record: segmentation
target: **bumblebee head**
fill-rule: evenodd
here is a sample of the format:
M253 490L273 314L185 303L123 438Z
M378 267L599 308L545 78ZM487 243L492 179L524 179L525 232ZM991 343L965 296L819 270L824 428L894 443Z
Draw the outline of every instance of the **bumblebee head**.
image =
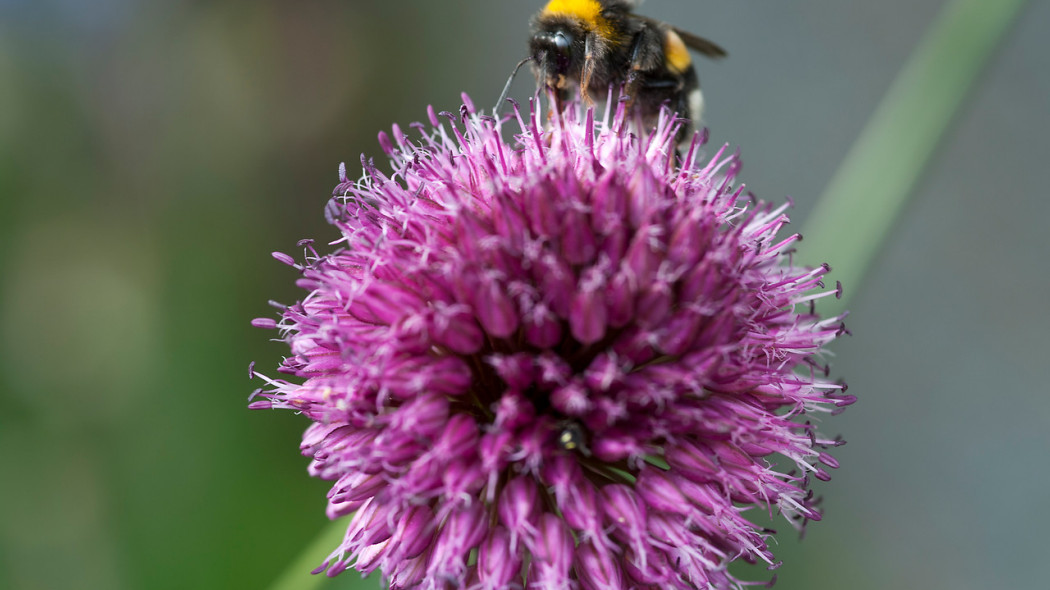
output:
M529 44L529 50L537 80L548 87L562 89L566 87L571 79L578 78L582 65L587 30L581 25L567 18L541 15L534 23L534 31Z
M619 0L549 0L543 9L533 18L530 45L530 58L537 81L547 87L564 91L579 83L584 63L590 57L592 65L609 54L612 48L620 44L624 35L625 19L628 15L631 3Z

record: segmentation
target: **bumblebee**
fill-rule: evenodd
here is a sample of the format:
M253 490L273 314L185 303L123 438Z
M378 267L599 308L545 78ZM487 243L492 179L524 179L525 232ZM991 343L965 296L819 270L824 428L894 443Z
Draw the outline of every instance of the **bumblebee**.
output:
M550 0L533 19L528 57L517 66L530 62L538 85L553 92L558 103L571 99L576 92L588 103L607 98L610 87L621 90L633 110L647 126L653 123L665 103L674 111L689 119L699 120L702 113L703 100L689 48L711 58L725 57L726 52L717 44L660 21L636 14L632 11L641 2L628 0Z

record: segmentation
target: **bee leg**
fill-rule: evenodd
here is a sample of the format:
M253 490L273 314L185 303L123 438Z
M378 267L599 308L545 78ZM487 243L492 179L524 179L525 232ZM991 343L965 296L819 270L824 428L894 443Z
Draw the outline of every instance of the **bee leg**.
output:
M631 52L630 66L627 74L623 91L628 97L627 106L631 107L637 98L638 92L645 81L643 78L648 74L659 68L661 58L656 48L662 48L662 42L658 31L650 27L646 26L639 31L634 40Z
M629 110L633 105L641 80L640 76L641 68L641 42L640 44L641 35L635 42L632 52L631 65L627 75L624 87L623 92L628 98L626 106Z
M585 57L581 75L580 90L581 97L585 105L592 106L594 102L590 94L590 84L597 61L594 52L594 34L588 34L585 39Z

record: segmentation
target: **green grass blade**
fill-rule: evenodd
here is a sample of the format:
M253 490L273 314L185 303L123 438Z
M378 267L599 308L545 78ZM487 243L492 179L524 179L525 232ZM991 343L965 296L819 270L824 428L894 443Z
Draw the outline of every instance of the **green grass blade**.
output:
M804 241L799 247L802 262L811 265L826 261L834 268L833 277L843 282L846 295L856 292L867 270L940 141L988 60L1025 5L1025 0L949 0L897 77L828 186L805 226ZM822 305L822 312L832 316L845 306L845 298Z

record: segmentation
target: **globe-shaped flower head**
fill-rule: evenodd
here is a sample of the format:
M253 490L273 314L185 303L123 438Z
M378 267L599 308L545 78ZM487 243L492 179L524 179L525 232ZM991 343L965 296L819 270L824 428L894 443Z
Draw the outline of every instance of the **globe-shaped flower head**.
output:
M327 516L353 515L343 542L322 566L332 576L351 566L366 574L379 569L393 588L585 588L731 588L740 584L726 569L735 558L776 564L766 542L770 531L747 520L747 510L779 511L797 525L821 517L807 488L810 476L823 480L835 462L823 449L838 444L817 434L814 417L850 403L841 384L827 380L821 349L841 331L841 318L819 319L812 302L837 291L818 288L827 268L793 268L788 254L798 236L776 237L787 220L783 210L746 197L734 183L738 160L722 153L698 166L699 137L677 159L674 135L680 122L667 114L649 134L631 134L622 106L605 122L576 106L542 124L540 115L515 115L521 132L511 144L501 139L499 122L478 115L468 101L459 114L434 115L414 141L397 129L379 138L394 167L389 177L367 162L361 180L341 182L327 212L342 235L334 252L321 255L308 245L305 263L275 255L302 270L299 283L310 295L282 311L281 321L257 320L256 325L279 328L292 353L280 368L296 381L272 380L251 407L288 408L312 419L301 446L313 475L333 481Z

